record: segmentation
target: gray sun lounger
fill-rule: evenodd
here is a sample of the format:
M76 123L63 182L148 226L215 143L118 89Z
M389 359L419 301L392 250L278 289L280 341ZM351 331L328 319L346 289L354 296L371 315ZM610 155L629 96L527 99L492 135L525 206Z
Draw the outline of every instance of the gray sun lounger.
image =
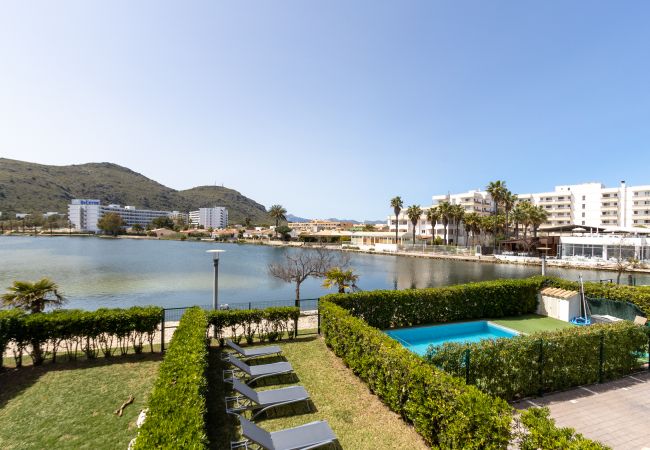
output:
M280 347L275 345L258 347L244 348L241 347L228 338L225 342L228 347L229 347L239 354L241 358L245 359L266 356L279 355L282 351ZM224 352L223 359L226 360L232 355Z
M265 377L285 374L293 372L293 369L290 363L286 362L279 362L267 364L253 365L249 365L233 355L227 360L235 367L233 370L224 370L223 373L225 382L232 382L233 378L238 378L246 376L248 377L246 384L251 384L255 381Z
M232 380L234 390L241 395L236 396L226 397L226 413L238 413L248 410L252 411L252 415L251 419L255 419L258 415L267 410L276 407L295 403L305 401L312 410L309 401L310 397L307 391L301 386L293 386L276 389L261 391L256 391L236 378Z
M336 437L326 421L321 421L313 422L293 428L273 432L269 432L259 427L245 418L240 416L239 419L242 430L242 435L246 440L235 442L231 442L231 449L249 449L251 445L256 445L267 450L305 450L318 448L336 442Z

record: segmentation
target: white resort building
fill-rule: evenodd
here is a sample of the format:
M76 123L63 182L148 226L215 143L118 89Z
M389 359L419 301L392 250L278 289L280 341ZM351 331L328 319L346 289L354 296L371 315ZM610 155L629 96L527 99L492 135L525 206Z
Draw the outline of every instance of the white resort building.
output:
M105 213L118 213L128 227L138 224L144 226L148 225L154 218L161 217L171 217L175 212L165 211L147 210L137 209L133 206L123 206L114 204L106 205L101 205L100 200L94 199L73 199L68 206L68 216L70 221L74 228L81 231L98 232L99 230L98 223Z
M228 211L226 207L215 207L209 208L199 208L201 209L189 212L189 219L191 224L204 227L205 228L226 228L228 225Z
M540 232L547 228L568 225L578 225L586 228L619 227L650 227L650 185L628 186L623 180L617 188L607 188L601 183L588 183L556 186L553 191L540 193L518 194L519 201L529 201L535 205L543 207L548 212L548 219L540 228ZM494 210L494 203L487 191L474 190L463 193L432 196L432 207L443 201L464 206L466 213L475 212L481 215L490 215ZM394 232L397 225L399 232L411 234L413 226L406 215L405 207L397 219L394 215L388 216L387 222L390 230ZM422 216L416 227L416 236L423 238L432 238L432 226L426 219L426 212L431 206L423 208ZM466 236L461 223L458 239L458 245L464 245ZM444 232L443 226L439 221L434 231L433 236L442 236ZM455 225L450 224L449 227L450 243L455 243Z

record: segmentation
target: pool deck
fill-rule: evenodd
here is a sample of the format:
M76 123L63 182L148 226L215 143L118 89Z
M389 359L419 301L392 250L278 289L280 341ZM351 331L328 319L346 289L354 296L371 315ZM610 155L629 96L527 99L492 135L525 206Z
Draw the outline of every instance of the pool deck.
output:
M548 406L558 426L573 428L586 437L610 446L616 450L650 450L650 379L650 372L646 370L608 383L591 385L528 400L524 400L514 404L517 409L524 409L534 406Z

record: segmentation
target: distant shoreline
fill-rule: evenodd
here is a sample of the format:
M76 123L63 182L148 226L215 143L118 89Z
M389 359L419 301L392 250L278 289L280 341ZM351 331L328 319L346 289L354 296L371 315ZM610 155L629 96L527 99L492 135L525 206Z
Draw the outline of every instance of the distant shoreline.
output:
M81 237L105 239L122 239L191 242L220 243L247 245L261 245L269 247L286 247L307 249L317 247L312 245L305 245L301 242L289 242L275 241L271 244L260 240L241 240L237 242L222 242L204 238L200 239L194 238L181 239L177 238L161 238L143 235L120 235L116 237L99 235L88 233L30 233L13 232L4 234L1 236L30 237ZM506 260L498 259L493 255L480 255L476 256L466 255L454 255L413 252L382 252L345 248L338 246L325 244L322 248L335 251L362 253L371 255L394 256L448 260L494 264L501 264L535 266L541 267L541 260L537 258L527 258L519 260ZM563 260L547 259L546 264L548 268L560 268L584 270L604 271L618 273L617 269L614 265L606 264L595 266L588 264L582 264L571 261ZM631 268L621 272L625 274L637 273L650 274L650 268Z

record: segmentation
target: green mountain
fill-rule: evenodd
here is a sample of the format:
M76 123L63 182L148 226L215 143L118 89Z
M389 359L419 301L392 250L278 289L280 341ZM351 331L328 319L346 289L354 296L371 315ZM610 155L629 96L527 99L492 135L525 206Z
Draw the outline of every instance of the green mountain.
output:
M272 223L264 206L234 190L217 186L202 186L180 191L174 190L129 169L112 163L93 163L64 166L52 166L0 158L0 211L3 217L13 218L15 213L42 213L48 211L66 212L69 201L74 198L86 198L99 199L106 204L132 205L144 209L151 209L187 211L210 206L226 206L229 211L230 223L240 223L249 217L252 223Z

